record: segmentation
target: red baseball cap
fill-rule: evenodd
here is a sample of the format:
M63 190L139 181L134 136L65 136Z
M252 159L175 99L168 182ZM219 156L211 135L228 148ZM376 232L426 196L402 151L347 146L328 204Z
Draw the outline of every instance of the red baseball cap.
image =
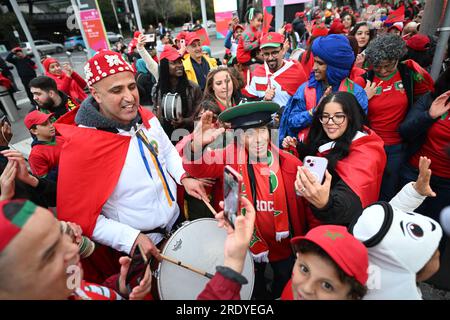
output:
M29 113L28 113L24 119L24 123L28 130L30 130L33 125L40 125L47 121L49 118L53 116L53 113L47 114L41 112L37 110L35 110Z
M328 34L341 34L346 33L345 27L339 18L336 19L335 18L330 26Z
M290 23L289 23L285 25L285 28L286 32L290 32L288 33L292 32L293 29L293 25Z
M176 61L176 60L181 58L181 56L177 50L173 47L170 45L165 45L163 50L161 54L159 59L162 60L162 59L166 59L170 61Z
M243 30L245 30L243 26L240 24L238 24L234 26L233 31L234 32L239 28Z
M317 24L313 26L312 31L312 36L316 37L323 36L327 36L329 31L326 27L324 23L322 23L317 25Z
M301 18L305 17L305 13L303 12L296 12L295 17Z
M178 34L175 39L179 41L180 40L185 39L188 33L189 32L183 31L182 31L179 33Z
M186 43L186 47L187 46L191 45L194 41L201 41L200 37L195 32L191 32L187 34L185 38Z
M260 48L275 47L279 47L283 45L284 41L284 36L276 32L270 32L266 34L265 34L261 40L260 44Z
M427 35L421 34L416 34L407 40L406 43L407 47L417 51L425 51L429 48L430 44L430 39Z
M322 225L310 230L305 236L299 236L291 239L291 243L294 247L300 242L306 240L312 242L322 248L341 269L348 275L355 278L360 284L365 285L368 278L368 251L366 247L352 235L348 232L346 227L334 225Z
M16 47L12 49L11 48L11 52L23 51L24 50L20 47Z

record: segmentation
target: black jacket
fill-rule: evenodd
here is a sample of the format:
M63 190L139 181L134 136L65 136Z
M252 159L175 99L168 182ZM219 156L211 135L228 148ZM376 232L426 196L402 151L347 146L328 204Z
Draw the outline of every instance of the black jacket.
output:
M6 78L12 77L12 72L11 74L10 68L3 59L3 58L0 57L0 72L3 76L8 77Z
M26 57L22 59L15 57L14 53L11 52L7 57L6 60L15 66L20 77L21 78L27 79L31 79L36 77L36 73L34 68L35 66L35 62L28 57Z
M432 119L428 112L434 100L431 93L426 93L417 100L409 111L399 128L399 132L402 138L407 143L406 155L408 159L416 153L424 143L427 135L428 130L437 119Z
M140 100L140 104L143 105L151 105L153 104L152 97L152 89L155 83L155 78L149 73L144 73L138 72L136 75L136 81L139 93Z
M326 206L322 209L318 209L311 205L310 206L315 217L325 224L331 224L347 226L362 213L363 210L361 201L357 194L334 172L330 172L332 175L332 182L330 192L329 200Z

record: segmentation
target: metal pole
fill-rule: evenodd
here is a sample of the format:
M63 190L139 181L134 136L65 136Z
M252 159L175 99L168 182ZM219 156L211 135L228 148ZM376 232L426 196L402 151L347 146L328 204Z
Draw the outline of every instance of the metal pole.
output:
M419 32L426 35L431 35L431 36L435 34L436 30L442 21L441 18L442 18L441 14L446 10L444 6L445 0L434 0L432 1L426 1L425 4L423 17L420 26Z
M83 40L88 53L89 52L91 51L89 45L89 43L84 30L81 20L79 7L80 7L78 0L71 0L72 5L79 29L83 39Z
M445 11L445 15L444 22L438 30L440 33L439 38L434 56L433 61L431 72L431 76L435 81L438 77L442 66L442 64L447 47L447 43L450 35L450 6L447 2L447 6Z
M206 9L205 0L201 0L201 4L202 20L203 23L202 24L204 29L207 30L207 16Z
M190 12L190 22L193 23L193 19L192 6L192 0L189 0Z
M138 28L139 31L143 32L144 30L142 26L142 24L140 14L139 7L136 0L132 0L133 6L134 8L134 12Z
M118 18L116 10L115 1L113 0L111 0L111 3L115 17L118 27L120 35L121 33L121 35L123 39L123 35L121 25Z
M41 58L35 46L33 39L26 23L20 10L16 0L10 0L11 4L20 24L24 32L28 42L29 42L36 61L34 62L38 65L39 71L43 74L45 74L45 70L40 60Z
M128 0L124 0L125 7L127 20L128 20L130 30L131 34L133 30L133 22L130 14L130 10L128 2Z
M275 20L275 30L277 30L277 31L283 26L284 20L284 1L282 0L276 0Z

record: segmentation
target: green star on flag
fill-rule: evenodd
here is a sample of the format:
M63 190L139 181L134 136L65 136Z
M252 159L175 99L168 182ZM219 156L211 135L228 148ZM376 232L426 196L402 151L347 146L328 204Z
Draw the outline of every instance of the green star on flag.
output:
M341 233L337 232L334 233L329 231L328 229L324 236L327 237L331 238L333 241L337 239L335 238L345 238Z

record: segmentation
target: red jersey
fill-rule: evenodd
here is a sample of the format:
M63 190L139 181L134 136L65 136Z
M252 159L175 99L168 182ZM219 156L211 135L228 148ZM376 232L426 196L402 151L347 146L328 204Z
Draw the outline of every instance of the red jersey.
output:
M251 60L251 52L254 50L259 48L259 39L261 35L260 31L250 26L249 26L239 39L236 57L239 63L244 64Z
M373 82L377 83L384 82L379 86L375 95L369 100L368 117L371 128L382 138L386 145L393 145L400 144L402 140L398 131L399 125L405 118L408 108L408 98L399 72L398 70L387 78L379 79L375 74L374 77Z
M56 136L55 141L51 142L41 142L39 141L33 144L29 158L29 163L33 174L39 177L44 177L51 171L57 168L59 164L59 160L62 147L64 143L64 138L60 136Z
M449 146L450 140L450 115L448 112L432 125L428 131L426 139L424 143L417 153L410 159L410 164L414 167L418 169L420 156L427 156L431 161L430 169L432 170L432 174L443 178L450 179L450 159L445 150Z
M284 60L281 68L272 73L265 63L257 67L252 74L251 82L247 90L251 95L263 98L268 87L271 86L275 88L275 95L272 101L278 104L282 107L286 105L289 100L296 92L300 85L307 81L307 79L302 66L299 62L291 60Z

